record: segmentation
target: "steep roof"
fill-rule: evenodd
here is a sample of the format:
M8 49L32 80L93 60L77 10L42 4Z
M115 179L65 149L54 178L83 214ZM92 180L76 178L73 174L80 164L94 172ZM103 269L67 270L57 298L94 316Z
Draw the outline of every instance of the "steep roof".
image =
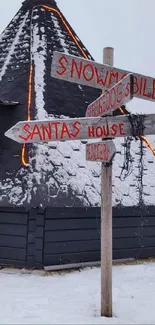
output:
M74 117L84 116L87 105L100 95L100 90L56 80L50 77L53 50L60 51L93 60L91 55L84 46L59 9L54 0L26 0L19 11L2 34L0 40L0 100L20 102L17 106L7 106L2 104L0 108L0 153L1 205L50 206L95 206L100 205L100 163L85 162L85 145L87 141L74 141L34 145L23 147L4 137L4 132L20 120L34 119ZM147 177L150 172L150 166L154 166L151 151L147 156L145 163L147 167L143 166L140 153L142 146L139 142L131 141L131 149L134 159L128 155L128 160L133 171L123 183L120 177L124 160L124 139L115 141L119 152L115 158L113 176L113 205L121 204L126 205L137 205L142 198L148 202L151 188L154 189L154 183L150 184ZM146 185L144 192L143 179Z

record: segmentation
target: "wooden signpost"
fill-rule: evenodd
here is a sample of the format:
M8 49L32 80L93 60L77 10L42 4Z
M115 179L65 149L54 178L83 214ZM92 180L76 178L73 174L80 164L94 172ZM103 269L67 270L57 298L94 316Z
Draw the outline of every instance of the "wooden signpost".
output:
M82 58L64 54L65 53L54 52L52 63L51 77L60 79L96 88L100 88L107 91L101 95L101 96L88 106L85 118L49 120L43 120L25 121L19 122L6 132L5 136L20 143L48 142L55 141L91 139L104 139L104 141L97 143L91 143L86 145L86 159L90 161L102 161L101 182L101 315L111 317L112 315L112 161L116 151L112 138L119 137L150 135L155 134L155 114L141 115L132 115L112 116L113 111L122 105L130 101L133 96L147 100L155 101L155 79L138 74L132 74L126 71L119 69L113 67L113 48L104 48L104 64L99 64L93 61L86 60Z
M64 80L82 85L86 85L94 88L107 89L112 87L116 83L126 76L127 74L132 73L128 71L116 68L112 66L105 64L95 63L97 62L89 60L79 57L70 55L60 52L54 52L53 57L52 63L51 76L58 79ZM135 73L133 73L134 81L134 88L133 93L135 97L140 98L146 100L155 101L155 78Z
M107 163L102 163L101 166L101 316L112 317L112 252L113 254L112 247L112 170L113 162L112 160ZM114 48L104 48L103 53L103 63L113 67L114 59ZM132 93L133 96L133 89L132 85L130 85L130 90ZM130 84L131 83L134 80L130 80ZM104 89L103 92L102 90L104 97ZM109 113L111 116L112 112Z
M97 161L106 163L110 163L114 157L114 156L116 152L116 148L114 142L111 140L106 140L108 141L104 141L97 143L98 142L86 144L86 160L91 161Z
M107 114L109 115L119 107L126 104L133 99L133 74L129 74L117 83L114 86L104 93L87 107L86 116L87 117L103 116Z

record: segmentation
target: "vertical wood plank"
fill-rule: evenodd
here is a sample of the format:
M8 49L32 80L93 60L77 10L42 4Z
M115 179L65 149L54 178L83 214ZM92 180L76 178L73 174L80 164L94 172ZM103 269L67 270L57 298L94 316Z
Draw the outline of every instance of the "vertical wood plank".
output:
M101 168L101 316L112 317L112 162L110 163L102 163ZM114 48L104 48L103 57L103 63L107 64L112 66L114 58Z

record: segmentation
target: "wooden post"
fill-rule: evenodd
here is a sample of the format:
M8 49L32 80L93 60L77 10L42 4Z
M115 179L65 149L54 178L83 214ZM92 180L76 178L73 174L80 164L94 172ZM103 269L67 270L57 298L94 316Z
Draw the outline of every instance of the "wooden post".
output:
M102 163L101 168L101 316L112 317L112 162L110 163ZM114 50L113 48L104 48L103 59L103 63L113 66Z

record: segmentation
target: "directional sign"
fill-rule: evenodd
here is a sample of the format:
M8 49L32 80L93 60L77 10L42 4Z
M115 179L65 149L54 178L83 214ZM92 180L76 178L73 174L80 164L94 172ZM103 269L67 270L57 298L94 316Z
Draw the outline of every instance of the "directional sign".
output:
M11 139L20 143L50 142L52 141L88 139L99 138L112 138L119 137L147 135L155 134L155 114L149 114L147 115L130 115L99 117L81 118L73 119L43 120L25 121L19 122L5 133L5 137L6 136Z
M94 143L86 144L86 160L91 161L109 162L112 160L116 152L116 148L114 142L111 140L107 140L98 143Z
M132 100L133 96L133 74L129 74L117 83L114 86L99 97L93 102L89 105L86 112L86 116L89 117L102 116L108 113L111 113L119 107L126 104L127 103Z
M80 57L74 56L69 55L61 52L54 52L53 56L52 65L51 76L58 79L64 80L83 85L85 85L96 88L105 89L109 89L128 74L131 72L103 64L100 64ZM135 73L133 73L134 79L134 96L140 98L151 101L155 101L155 78L153 78Z

